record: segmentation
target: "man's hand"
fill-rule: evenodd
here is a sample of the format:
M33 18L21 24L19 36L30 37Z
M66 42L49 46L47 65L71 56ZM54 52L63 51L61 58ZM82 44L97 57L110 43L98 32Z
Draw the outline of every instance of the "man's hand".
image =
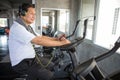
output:
M66 38L65 34L61 34L61 36L57 39L60 40L62 42L66 44L70 44L71 42L67 39Z
M66 39L66 38L65 34L61 34L58 38L58 40L60 40L61 41Z

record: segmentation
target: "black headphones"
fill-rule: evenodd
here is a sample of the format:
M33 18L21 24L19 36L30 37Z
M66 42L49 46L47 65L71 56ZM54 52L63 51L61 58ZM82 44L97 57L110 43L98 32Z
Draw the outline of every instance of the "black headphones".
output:
M26 11L21 7L23 6L19 6L19 16L25 16L26 15Z
M34 4L24 3L20 6L19 7L19 16L25 16L27 11L28 11L28 8L31 7L35 8L35 5Z

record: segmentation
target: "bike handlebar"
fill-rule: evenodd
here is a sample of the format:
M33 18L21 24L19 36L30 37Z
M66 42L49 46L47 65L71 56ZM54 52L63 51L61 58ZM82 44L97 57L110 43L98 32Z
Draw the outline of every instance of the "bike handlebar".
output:
M106 58L112 55L119 49L120 45L120 36L117 41L115 43L113 48L107 52L97 57L95 57L95 59L97 62Z

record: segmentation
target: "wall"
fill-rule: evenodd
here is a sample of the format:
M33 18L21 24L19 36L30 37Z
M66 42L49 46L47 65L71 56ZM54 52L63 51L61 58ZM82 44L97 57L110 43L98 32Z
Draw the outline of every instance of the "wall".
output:
M79 0L70 0L70 25L69 23L70 27L69 30L70 28L69 33L70 35L72 33L75 26L77 20L79 19L78 14L80 8L79 7L80 3Z
M95 14L94 15L95 11L96 6L95 8L96 3L95 5L95 0L80 0L81 4L80 2L81 5L78 6L80 6L79 15L78 17L81 17L78 19L81 19L81 21L78 32L78 36L82 35L83 33L83 27L84 29L83 23L84 19L89 18L87 26L87 31L86 38L92 40L93 31L94 23L94 16Z

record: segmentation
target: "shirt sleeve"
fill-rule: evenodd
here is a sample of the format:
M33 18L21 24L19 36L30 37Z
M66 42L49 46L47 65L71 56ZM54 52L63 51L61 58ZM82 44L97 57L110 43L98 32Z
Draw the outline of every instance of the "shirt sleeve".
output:
M28 31L27 31L25 27L21 25L14 25L13 27L12 25L11 33L13 38L20 42L24 44L26 44L30 42L31 42L32 39L35 38L35 35L34 35Z

